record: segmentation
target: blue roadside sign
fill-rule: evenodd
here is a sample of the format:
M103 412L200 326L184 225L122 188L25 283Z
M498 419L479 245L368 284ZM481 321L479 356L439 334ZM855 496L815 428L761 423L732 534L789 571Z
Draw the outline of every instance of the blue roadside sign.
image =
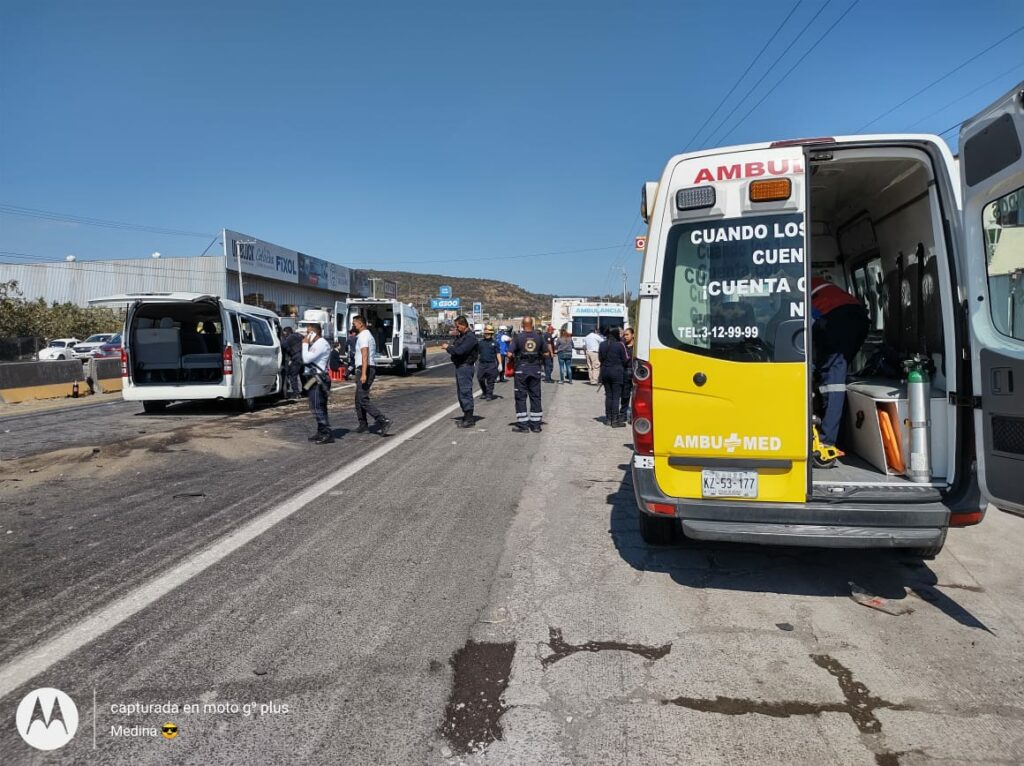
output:
M482 302L474 302L472 312L479 315L483 313L482 308Z
M439 288L439 297L443 299L450 299L452 296L452 289L450 285L441 285Z
M433 298L431 301L431 310L460 310L461 306L461 298Z

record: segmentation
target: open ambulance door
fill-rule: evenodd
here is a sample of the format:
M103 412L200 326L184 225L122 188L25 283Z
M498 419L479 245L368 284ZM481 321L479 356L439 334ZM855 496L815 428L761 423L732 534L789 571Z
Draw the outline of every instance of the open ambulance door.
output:
M1024 150L1024 81L999 100L963 124L960 133L960 161L965 239L966 281L963 292L969 306L972 368L975 396L980 396L980 412L976 416L978 479L983 493L998 508L1024 514L1024 363Z

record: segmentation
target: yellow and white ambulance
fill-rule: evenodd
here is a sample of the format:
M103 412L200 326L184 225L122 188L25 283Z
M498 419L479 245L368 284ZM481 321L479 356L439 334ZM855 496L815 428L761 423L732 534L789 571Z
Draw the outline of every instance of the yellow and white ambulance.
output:
M959 164L940 137L929 135L872 135L791 140L699 151L672 157L659 181L644 185L641 213L649 228L642 270L634 374L632 476L643 538L652 545L670 542L679 531L692 539L835 547L899 547L934 556L944 544L947 529L981 522L986 504L1024 512L1024 87L1023 83L961 127ZM815 357L809 285L817 275L858 297L868 315L869 335L850 366L840 446L845 454L820 466L814 461ZM915 365L928 372L923 379L906 373Z

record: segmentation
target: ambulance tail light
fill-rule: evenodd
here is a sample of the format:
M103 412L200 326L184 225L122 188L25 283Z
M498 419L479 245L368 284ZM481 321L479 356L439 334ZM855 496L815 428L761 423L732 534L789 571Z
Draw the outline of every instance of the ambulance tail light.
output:
M126 350L122 347L120 351L120 355L121 375L122 378L129 378L128 367L128 358Z
M978 511L963 513L954 513L950 514L949 523L949 527L964 527L979 524L983 518L983 512Z
M665 503L652 503L645 503L647 510L653 513L674 516L676 511L675 507L671 504Z
M676 194L676 208L681 211L699 209L713 207L716 203L716 194L715 187L708 185L703 185L679 190Z
M780 178L776 179L766 179L751 181L749 188L749 197L751 202L761 202L780 201L789 199L792 193L792 183L790 178Z
M654 455L653 414L653 395L652 368L649 363L641 360L636 360L634 364L634 387L632 407L632 421L634 448L636 453L640 455Z
M224 346L222 357L222 371L224 376L233 375L233 351L231 345Z

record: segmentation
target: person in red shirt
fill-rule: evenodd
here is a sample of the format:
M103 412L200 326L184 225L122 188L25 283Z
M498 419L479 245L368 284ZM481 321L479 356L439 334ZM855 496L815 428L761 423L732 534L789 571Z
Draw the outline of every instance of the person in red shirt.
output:
M834 284L814 275L811 284L812 325L815 365L821 380L819 390L824 400L824 410L820 431L820 439L824 445L835 446L845 404L847 375L850 364L866 339L869 323L866 310L859 300Z

